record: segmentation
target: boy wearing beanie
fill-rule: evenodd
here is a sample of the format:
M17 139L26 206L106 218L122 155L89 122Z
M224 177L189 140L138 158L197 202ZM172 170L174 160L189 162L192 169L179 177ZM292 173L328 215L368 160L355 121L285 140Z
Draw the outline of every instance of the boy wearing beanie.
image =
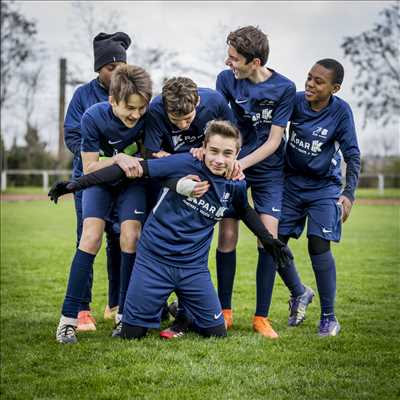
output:
M66 146L73 153L73 177L76 178L82 175L81 144L81 120L84 113L89 107L97 103L107 101L109 96L109 89L112 71L119 65L127 62L126 51L131 43L131 39L126 33L118 32L110 34L101 32L93 39L94 61L94 71L99 74L95 79L79 87L75 92L68 108L64 124L64 138ZM108 302L104 314L105 319L112 319L118 308L120 271L120 260L119 233L114 231L112 221L108 221L105 228L107 239L107 266L109 283ZM95 321L90 312L91 293L93 276L91 271L90 276L78 317L78 331L96 331ZM74 196L77 221L77 238L76 245L78 248L82 232L82 192L76 192Z

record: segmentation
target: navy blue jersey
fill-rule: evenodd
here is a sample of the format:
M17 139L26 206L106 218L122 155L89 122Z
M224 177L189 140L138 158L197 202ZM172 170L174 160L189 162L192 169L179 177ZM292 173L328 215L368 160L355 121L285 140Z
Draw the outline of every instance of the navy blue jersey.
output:
M224 70L217 76L216 88L226 99L231 107L238 127L242 135L243 142L239 158L242 158L255 150L263 144L268 139L270 131L272 125L286 127L293 109L293 106L296 90L295 84L284 76L272 70L272 76L265 81L255 84L247 79L236 79L231 70ZM283 167L283 156L284 144L283 139L281 144L274 154L261 162L267 168Z
M353 116L350 106L337 96L331 96L329 103L325 108L319 111L312 110L303 92L297 92L295 106L292 114L286 153L286 170L289 176L303 176L307 178L318 178L307 181L313 182L313 189L317 185L322 188L330 181L341 185L341 171L340 166L341 152L347 164L346 183L345 190L350 199L354 199L354 191L357 184L360 165L360 151L358 146Z
M144 128L145 116L141 117L133 128L126 127L120 119L114 115L111 105L107 102L103 102L94 105L85 112L82 118L81 128L82 132L82 137L81 152L98 152L100 156L111 157L116 154L123 152L133 156L131 149L137 149L135 142L143 136Z
M161 94L153 99L150 105L147 118L144 144L147 149L154 152L158 152L162 149L170 153L176 153L187 152L194 147L199 147L203 144L205 126L210 120L215 119L228 120L233 122L233 117L232 112L224 98L220 93L211 89L203 88L199 88L200 103L196 108L196 115L188 130L181 130L169 121L163 102Z
M64 140L67 147L74 155L74 176L80 176L82 172L82 165L80 156L81 146L81 120L84 113L88 108L97 103L107 101L109 95L107 89L100 85L98 78L97 78L81 86L75 91L68 107L64 123Z
M150 177L164 178L181 177L188 174L198 175L202 180L207 180L210 184L210 189L199 199L184 197L175 192L164 189L156 205L147 220L140 239L138 252L150 252L152 256L167 264L179 266L197 266L207 264L209 250L212 238L214 225L223 218L225 212L233 204L245 207L247 203L246 185L245 181L229 181L220 176L213 175L202 162L194 158L189 153L172 155L165 158L148 160L148 171Z

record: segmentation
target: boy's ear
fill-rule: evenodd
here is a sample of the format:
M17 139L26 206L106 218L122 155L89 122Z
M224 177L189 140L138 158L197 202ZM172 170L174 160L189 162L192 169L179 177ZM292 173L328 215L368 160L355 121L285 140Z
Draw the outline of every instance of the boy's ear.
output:
M341 85L337 83L333 85L333 87L332 94L336 93L341 89Z
M114 97L113 96L109 96L108 101L109 99L109 103L113 106L117 105L117 102L116 102Z

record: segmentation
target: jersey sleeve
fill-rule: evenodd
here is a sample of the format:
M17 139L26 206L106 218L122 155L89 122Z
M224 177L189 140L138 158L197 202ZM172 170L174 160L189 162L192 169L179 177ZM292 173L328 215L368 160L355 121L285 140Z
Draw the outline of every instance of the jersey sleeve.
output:
M247 194L247 189L246 182L244 181L234 181L233 183L235 184L235 188L233 196L232 205L235 210L238 214L238 215L242 215L243 211L249 206Z
M228 121L232 122L231 123L236 125L236 121L234 117L233 113L227 102L226 98L223 96L221 96L219 104L219 118Z
M81 123L82 138L81 149L82 152L100 152L100 144L99 131L97 126L92 116L87 112L85 112L82 118Z
M339 144L340 149L343 155L343 158L346 163L346 180L344 189L342 194L349 198L353 202L355 197L354 195L358 182L361 164L360 157L360 152L357 139L353 115L349 106L348 105L337 129L337 133L336 138Z
M64 141L68 149L75 155L79 155L81 148L81 120L85 110L82 104L81 99L79 88L74 94L68 107L64 123Z
M151 159L147 160L148 176L156 178L166 178L181 177L196 172L195 165L197 161L190 153L181 153L158 159Z
M147 114L146 121L145 133L144 138L144 145L146 149L151 151L156 152L160 151L164 135L166 134L165 129L163 125L161 120L162 116L154 110L149 110Z
M276 125L282 127L286 127L287 124L292 114L296 96L296 88L294 84L295 83L291 83L284 92L284 93L279 102L273 114L272 119L272 125Z
M216 85L216 89L225 99L228 104L229 104L230 100L231 100L230 97L227 84L226 83L226 78L224 72L224 71L217 76Z

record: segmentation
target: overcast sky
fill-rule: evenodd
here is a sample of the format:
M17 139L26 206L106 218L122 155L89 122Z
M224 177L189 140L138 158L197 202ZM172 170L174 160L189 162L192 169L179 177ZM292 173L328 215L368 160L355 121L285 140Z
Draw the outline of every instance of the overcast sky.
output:
M355 100L351 92L351 85L354 79L355 72L349 61L344 59L340 46L345 36L352 36L373 28L375 22L380 21L379 10L394 2L376 1L229 1L182 1L170 2L108 1L98 2L92 1L96 6L96 12L104 18L118 11L122 16L118 29L127 32L137 45L167 48L179 52L181 62L190 66L200 66L207 62L207 52L214 46L224 46L225 39L224 35L217 35L223 25L233 29L245 25L258 25L269 37L271 50L268 66L285 75L296 83L298 90L302 90L307 72L316 60L323 58L336 58L342 62L345 68L345 80L339 95L354 106ZM48 50L48 56L46 62L46 81L47 87L42 99L43 103L37 120L46 141L55 149L57 142L58 59L65 56L78 58L79 54L71 53L71 48L80 44L75 42L73 33L78 23L71 2L53 1L17 1L18 8L26 17L36 20L39 36ZM361 130L361 113L354 109L361 150L365 152L371 152L372 129ZM215 80L204 75L192 74L199 85L214 87ZM224 69L223 59L215 66L216 71ZM89 70L83 79L89 79L96 75ZM134 51L130 55L129 61L134 61L135 56ZM10 137L6 137L6 143L10 142ZM69 90L68 102L71 94Z

